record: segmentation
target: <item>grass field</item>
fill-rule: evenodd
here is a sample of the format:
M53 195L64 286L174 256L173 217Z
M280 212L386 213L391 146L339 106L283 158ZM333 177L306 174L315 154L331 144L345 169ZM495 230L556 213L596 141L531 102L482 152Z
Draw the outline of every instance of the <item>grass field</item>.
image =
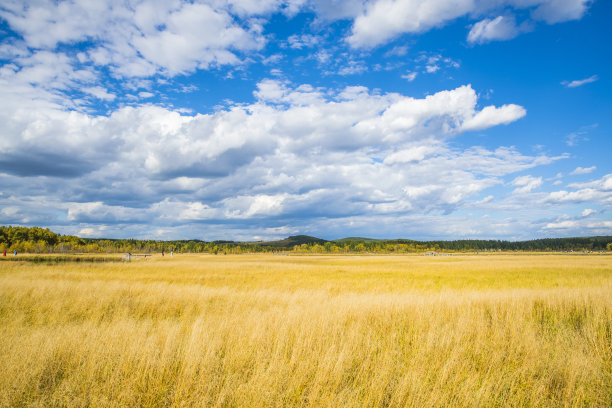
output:
M504 406L571 407L612 407L612 255L503 255L435 257L411 256L177 256L124 263L55 263L0 262L0 406L182 406L445 407L499 407Z

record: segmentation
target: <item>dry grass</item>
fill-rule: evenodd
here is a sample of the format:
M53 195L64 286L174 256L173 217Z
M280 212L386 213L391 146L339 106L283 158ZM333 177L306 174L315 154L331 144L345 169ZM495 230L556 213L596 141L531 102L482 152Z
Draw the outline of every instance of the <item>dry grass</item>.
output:
M0 263L0 406L340 406L344 407L517 406L612 406L612 256L506 256L429 258L417 257L184 256L121 264L56 264Z

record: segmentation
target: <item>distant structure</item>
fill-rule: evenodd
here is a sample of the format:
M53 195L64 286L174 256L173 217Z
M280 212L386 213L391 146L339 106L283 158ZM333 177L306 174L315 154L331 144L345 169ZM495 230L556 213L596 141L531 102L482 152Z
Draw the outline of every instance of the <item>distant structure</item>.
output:
M138 254L126 253L128 254L124 254L122 258L123 261L131 261L132 259L139 258L143 258L145 259L150 258L153 256L150 254Z
M452 254L446 253L441 253L434 251L427 251L425 254L425 256L452 256Z

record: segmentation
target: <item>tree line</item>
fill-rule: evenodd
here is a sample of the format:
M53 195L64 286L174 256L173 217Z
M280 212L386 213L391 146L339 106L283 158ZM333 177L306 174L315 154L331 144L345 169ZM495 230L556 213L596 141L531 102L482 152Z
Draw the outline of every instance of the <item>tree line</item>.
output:
M155 240L81 238L77 236L57 234L46 228L14 226L0 226L0 252L39 253L151 253L160 252L228 254L286 252L303 253L325 253L334 254L367 253L387 254L418 253L429 251L446 252L535 251L612 251L612 236L557 238L540 239L525 241L483 240L426 241L406 240L381 240L354 238L329 241L307 236L291 237L281 241L251 242L180 240L163 241Z

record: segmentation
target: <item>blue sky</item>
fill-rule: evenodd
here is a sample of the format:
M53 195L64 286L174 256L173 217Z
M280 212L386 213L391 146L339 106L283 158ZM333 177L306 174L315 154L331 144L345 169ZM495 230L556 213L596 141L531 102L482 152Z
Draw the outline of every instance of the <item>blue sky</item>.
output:
M58 232L90 237L128 237L158 239L272 239L303 233L329 239L351 236L424 239L521 239L612 234L612 142L610 137L612 116L610 3L600 0L326 0L90 1L0 0L0 224L46 226Z

